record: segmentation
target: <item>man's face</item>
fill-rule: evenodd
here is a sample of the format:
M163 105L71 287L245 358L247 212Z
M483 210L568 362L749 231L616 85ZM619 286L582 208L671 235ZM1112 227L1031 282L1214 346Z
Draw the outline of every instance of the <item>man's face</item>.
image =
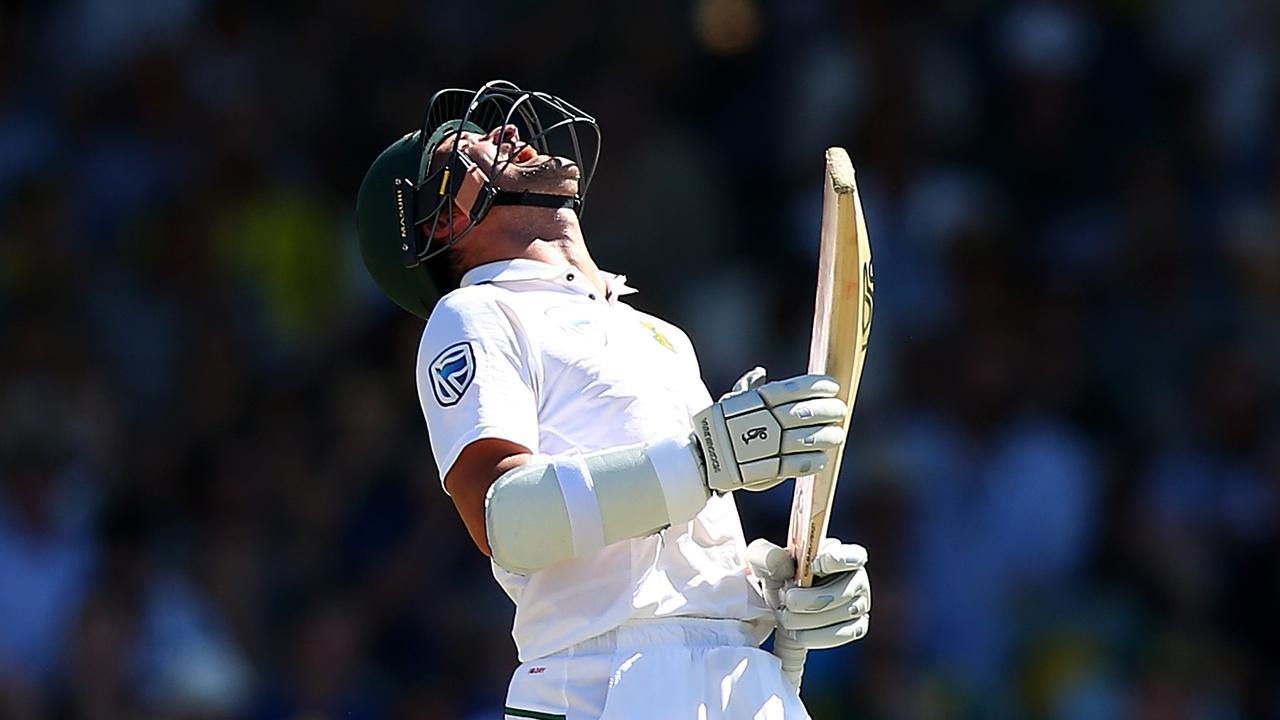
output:
M535 148L521 140L517 128L512 125L504 125L484 134L464 131L458 134L450 134L438 145L433 155L433 166L443 163L456 143L460 153L466 155L487 175L492 178L499 189L517 192L526 191L571 196L577 194L581 168L573 160L560 156L539 154Z

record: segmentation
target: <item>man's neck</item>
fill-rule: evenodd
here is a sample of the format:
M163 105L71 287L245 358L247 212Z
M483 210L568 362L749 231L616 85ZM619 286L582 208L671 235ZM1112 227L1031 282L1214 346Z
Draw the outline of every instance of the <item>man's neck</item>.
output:
M607 291L607 287L599 270L581 238L575 240L568 238L537 238L525 248L525 252L518 257L536 260L559 266L571 266L577 268L584 278L594 285L603 297Z
M555 213L554 220L548 218L544 222L523 224L509 229L494 227L482 237L469 237L466 259L467 269L490 262L519 258L534 260L556 266L577 268L585 279L596 287L602 298L607 292L607 287L599 270L588 252L576 213L570 210L560 210Z

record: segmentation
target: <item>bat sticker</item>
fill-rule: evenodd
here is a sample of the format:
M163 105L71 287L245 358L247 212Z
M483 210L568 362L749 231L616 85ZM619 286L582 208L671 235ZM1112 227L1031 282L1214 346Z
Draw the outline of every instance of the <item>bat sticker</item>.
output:
M430 364L430 374L433 392L438 403L443 407L449 407L459 403L475 376L475 363L471 343L463 341L450 346L441 352Z

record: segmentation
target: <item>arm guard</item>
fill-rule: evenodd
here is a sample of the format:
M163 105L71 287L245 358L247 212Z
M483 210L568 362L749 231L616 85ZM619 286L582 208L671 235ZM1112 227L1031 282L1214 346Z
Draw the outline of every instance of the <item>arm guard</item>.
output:
M689 521L702 509L710 495L692 436L649 444L631 445L583 454L539 456L536 461L504 473L488 490L485 506L487 535L494 562L512 573L528 574L570 558L585 557L617 541L653 534L668 526Z

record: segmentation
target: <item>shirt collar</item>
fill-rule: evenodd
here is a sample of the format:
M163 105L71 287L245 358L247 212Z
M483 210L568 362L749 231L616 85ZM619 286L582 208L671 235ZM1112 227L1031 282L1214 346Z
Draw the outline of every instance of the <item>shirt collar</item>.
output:
M536 280L549 281L560 279L569 282L566 276L577 272L571 267L558 266L526 258L514 258L492 262L477 266L467 271L462 277L460 283L462 287L485 283L503 283ZM626 284L626 276L600 271L610 296L615 297L635 293L635 289Z

